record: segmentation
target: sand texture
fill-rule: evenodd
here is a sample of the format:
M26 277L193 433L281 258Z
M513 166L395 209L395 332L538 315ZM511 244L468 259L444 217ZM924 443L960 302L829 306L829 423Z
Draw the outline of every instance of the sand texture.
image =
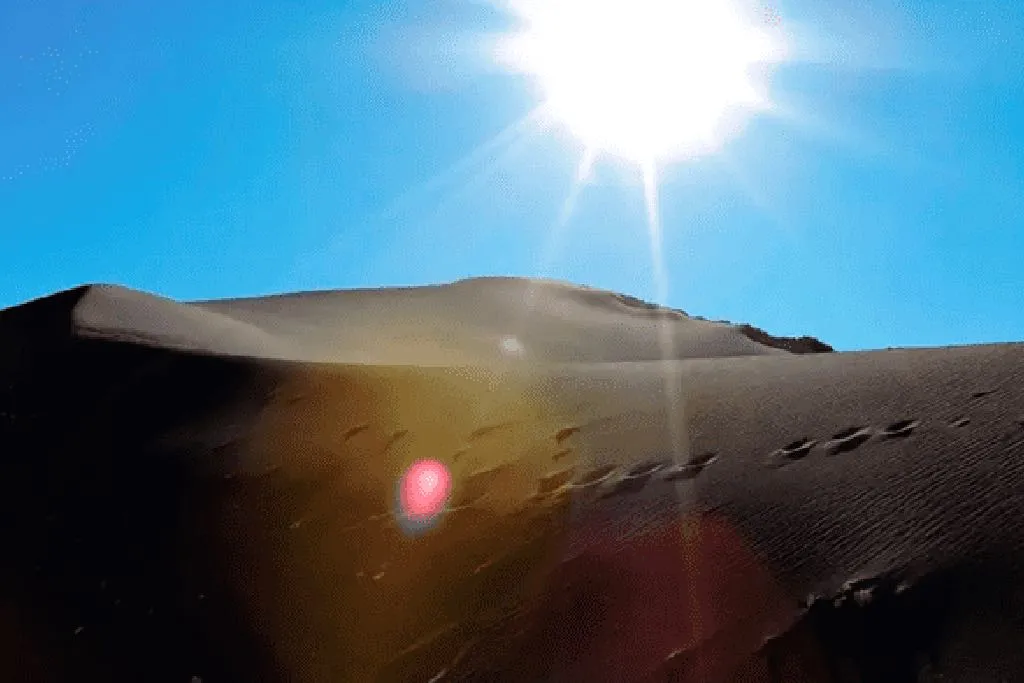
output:
M752 327L705 321L606 292L552 282L491 278L423 288L328 292L186 304L118 287L87 286L0 311L0 681L556 683L1001 682L1024 678L1024 344L835 353L816 339L779 339ZM430 526L411 526L396 509L397 482L410 464L429 457L445 463L454 485L445 513Z

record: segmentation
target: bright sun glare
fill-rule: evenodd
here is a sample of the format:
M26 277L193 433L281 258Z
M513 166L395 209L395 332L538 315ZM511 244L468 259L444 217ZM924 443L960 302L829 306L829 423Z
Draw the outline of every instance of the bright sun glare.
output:
M490 35L476 45L486 45L487 57L508 70L528 75L540 89L539 105L429 184L436 188L468 174L474 184L491 172L489 163L477 172L480 162L498 151L499 159L506 159L534 134L554 123L570 132L584 147L573 183L551 227L541 256L542 270L548 266L564 236L575 205L598 157L614 157L640 170L656 302L667 305L669 284L664 259L659 194L659 171L669 163L718 151L749 116L774 110L768 91L768 79L773 68L791 57L776 14L760 0L476 0L496 5L516 23L512 30L497 37ZM674 358L671 318L664 317L659 341L664 359ZM665 400L676 406L678 381L666 370ZM672 433L673 446L681 444L680 435Z
M512 14L522 22L519 30L506 37L499 50L499 58L506 66L532 75L542 90L546 114L567 128L593 154L610 154L645 166L713 150L721 144L739 115L769 107L764 81L769 66L784 59L784 43L766 18L765 9L746 0L508 0Z

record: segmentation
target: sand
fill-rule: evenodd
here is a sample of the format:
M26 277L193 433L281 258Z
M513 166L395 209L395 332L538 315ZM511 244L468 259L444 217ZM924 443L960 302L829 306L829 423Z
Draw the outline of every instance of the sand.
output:
M313 293L186 304L118 287L86 286L0 312L0 490L4 518L0 584L0 681L578 681L620 683L667 681L1024 681L1024 344L835 353L814 338L784 339L747 326L705 321L606 292L553 282L491 277L434 287ZM453 487L445 512L430 525L413 525L396 510L397 483L412 462L439 459L451 472Z

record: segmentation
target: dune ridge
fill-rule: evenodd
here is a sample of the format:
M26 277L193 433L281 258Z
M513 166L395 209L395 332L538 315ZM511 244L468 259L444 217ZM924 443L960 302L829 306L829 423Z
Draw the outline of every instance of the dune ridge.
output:
M18 307L26 315L67 315L72 334L210 354L315 362L414 363L492 362L520 356L534 362L608 362L772 354L783 350L798 353L832 351L830 346L809 338L775 337L751 326L708 321L618 294L556 282L510 278L479 278L430 287L324 291L216 301L180 302L113 285L88 285ZM59 313L42 311L52 311L57 302L65 303ZM663 335L667 329L671 343L666 349Z

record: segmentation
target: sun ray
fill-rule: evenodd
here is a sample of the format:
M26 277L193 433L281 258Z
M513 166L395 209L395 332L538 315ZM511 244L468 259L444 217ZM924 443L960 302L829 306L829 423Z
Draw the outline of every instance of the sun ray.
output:
M579 195L591 176L596 158L596 151L587 147L582 154L573 180L568 193L560 208L556 218L545 240L539 262L538 272L546 276L551 265L564 242L568 230L568 226L578 201ZM531 282L528 286L526 302L524 308L524 316L528 316L533 310L537 292L537 283ZM525 321L521 320L518 327L523 328Z
M648 161L642 165L644 200L652 265L656 304L667 306L669 290L668 279L665 264L659 198L657 169L654 161ZM658 320L658 331L660 351L662 356L664 373L664 386L669 432L673 456L679 461L684 455L686 446L683 442L676 416L681 416L680 371L677 363L673 362L675 355L673 330L674 326L673 318L663 314Z
M492 163L495 156L499 156L525 138L545 128L549 120L545 104L541 104L524 115L442 171L425 181L402 193L379 212L378 218L382 220L393 220L401 216L403 212L420 203L429 201L431 196L442 195L447 191L465 181L477 176Z
M768 117L790 128L805 139L823 141L841 147L845 152L852 153L862 157L871 157L890 156L893 152L892 147L855 128L851 124L839 125L820 115L810 112L807 107L800 108L783 100L776 102Z
M654 163L650 161L644 164L642 168L644 201L650 245L655 290L656 302L662 305L666 305L668 293L668 280L665 272L660 214L657 169Z
M938 158L906 145L895 144L892 140L886 141L882 135L868 133L848 119L842 123L838 123L820 114L812 113L810 106L799 107L782 99L777 99L769 118L793 131L800 138L810 143L831 145L859 160L871 162L883 162L894 170L898 170L910 176L919 177L923 174L937 174L953 181L961 169L955 159Z
M467 198L479 195L481 189L521 154L538 135L547 129L541 117L534 122L538 125L524 128L520 136L509 138L501 148L494 148L491 157L479 166L475 173L465 176L463 182L454 186L444 195L439 198L430 213L423 215L418 219L425 225L434 224L452 205L461 206Z
M791 236L793 235L793 225L788 221L783 213L767 194L757 187L746 170L743 163L737 160L731 152L723 152L718 159L731 180L745 197L761 215L767 217L775 227L781 229Z
M580 193L591 175L596 156L592 149L585 149L582 155L569 191L547 236L540 260L540 272L546 272L564 241L568 225L576 206Z

